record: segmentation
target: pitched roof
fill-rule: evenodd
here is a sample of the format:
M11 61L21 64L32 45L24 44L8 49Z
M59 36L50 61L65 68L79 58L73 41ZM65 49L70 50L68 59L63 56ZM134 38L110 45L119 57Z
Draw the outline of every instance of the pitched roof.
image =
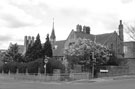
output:
M94 41L95 36L91 34L87 34L82 32L79 32L75 31L76 36L77 38L81 38L92 39L90 40Z
M54 43L53 56L63 56L64 54L64 50L65 40L61 40L63 41L57 41Z
M96 37L96 42L101 43L99 44L104 44L105 42L109 40L109 38L115 33L113 32L114 33L109 33L97 35L95 35Z
M84 38L89 39L93 41L95 41L101 44L104 44L108 39L109 41L109 39L114 33L115 32L110 33L100 34L98 35L88 34L81 32L79 32L75 31L76 37L79 38Z

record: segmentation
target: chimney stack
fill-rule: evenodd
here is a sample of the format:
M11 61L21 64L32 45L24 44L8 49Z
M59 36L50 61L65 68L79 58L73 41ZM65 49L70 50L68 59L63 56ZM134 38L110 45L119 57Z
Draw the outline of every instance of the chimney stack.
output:
M123 33L123 27L124 29L122 22L122 20L120 20L120 23L118 28L119 30L119 36L122 41L124 40Z
M28 36L28 44L31 44L31 36Z
M82 26L78 24L77 26L76 24L76 31L78 32L82 32Z
M88 26L83 26L83 32L87 34L90 34L90 27Z
M33 45L35 41L34 40L34 36L32 36L32 45Z
M86 26L83 26L83 32L86 33Z
M24 53L23 53L24 55L27 50L28 46L28 37L26 35L24 38Z

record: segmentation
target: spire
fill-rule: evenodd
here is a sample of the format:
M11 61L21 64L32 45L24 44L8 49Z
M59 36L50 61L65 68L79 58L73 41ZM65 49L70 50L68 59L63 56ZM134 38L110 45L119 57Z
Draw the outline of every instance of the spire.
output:
M54 31L54 17L53 20L53 28L52 28Z
M54 17L53 19L53 23L52 32L50 38L50 40L55 41L56 38L54 28Z
M123 37L124 39L123 32L123 27L124 29L122 22L122 20L120 20L120 23L118 28L119 30L119 36L122 42L124 40Z

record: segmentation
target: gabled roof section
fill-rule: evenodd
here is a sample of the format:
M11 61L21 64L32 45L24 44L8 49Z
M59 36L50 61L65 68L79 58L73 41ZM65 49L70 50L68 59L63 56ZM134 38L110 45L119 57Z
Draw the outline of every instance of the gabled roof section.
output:
M114 32L110 33L103 34L97 35L95 35L96 39L96 42L101 44L104 45L104 43L108 41L114 34Z
M65 41L67 40L63 40L61 41L57 41L54 43L53 56L64 56L64 49Z
M79 32L75 31L75 34L77 38L81 38L84 39L82 38L93 40L91 41L96 41L98 43L103 44L109 40L114 34L114 32L110 33L100 34L98 35L88 34L81 32Z
M93 42L95 38L95 36L91 34L87 34L82 32L78 32L76 31L75 33L77 38L82 38L83 40L83 38L92 40Z

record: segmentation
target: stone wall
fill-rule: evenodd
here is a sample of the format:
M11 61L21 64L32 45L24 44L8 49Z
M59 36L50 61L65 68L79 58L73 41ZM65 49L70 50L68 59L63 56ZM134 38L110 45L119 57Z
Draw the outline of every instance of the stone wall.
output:
M124 55L125 53L124 57L127 58L135 58L135 42L131 41L132 42L125 42L124 45Z
M130 59L132 58L128 59L127 60L127 64L125 65L129 66L129 71L131 74L135 74L135 58Z
M108 66L100 68L103 69L108 70L108 72L100 72L98 73L98 77L105 77L114 76L118 76L130 74L129 69L129 67L127 66Z

